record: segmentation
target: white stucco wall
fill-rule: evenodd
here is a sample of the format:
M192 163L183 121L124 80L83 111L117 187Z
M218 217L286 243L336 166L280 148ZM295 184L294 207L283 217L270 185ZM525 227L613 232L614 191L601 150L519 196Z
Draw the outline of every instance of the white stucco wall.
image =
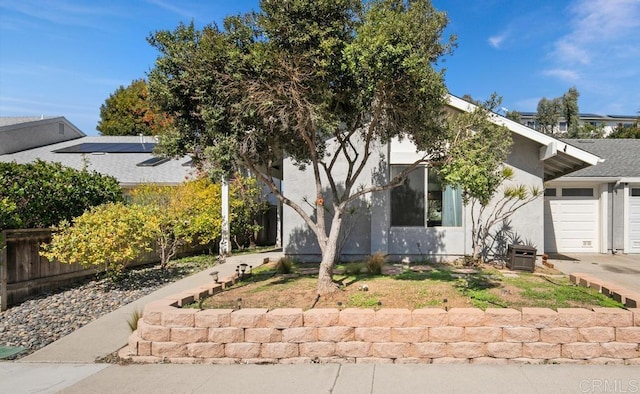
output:
M369 204L370 210L361 211L342 252L345 260L358 258L373 253L380 252L391 259L400 260L420 261L426 257L434 259L451 259L471 253L471 219L469 207L463 207L462 227L390 227L390 195L389 190L368 195L364 203ZM300 216L288 206L283 211L283 246L285 254L292 255L302 260L316 260L321 252L315 238ZM506 162L513 168L515 173L514 183L536 186L542 190L543 164L538 158L539 145L525 138L514 135L514 147ZM386 183L389 177L389 164L409 163L415 159L411 153L413 149L405 142L378 147L361 175L359 184L364 186ZM305 209L311 215L314 209L308 204L315 200L315 190L312 170L308 167L301 172L288 158L283 163L285 195ZM543 210L543 198L539 197L511 217L513 227L517 235L536 246L541 254L544 243ZM325 192L325 206L330 207L330 194ZM344 165L335 167L338 173L343 174L346 169Z

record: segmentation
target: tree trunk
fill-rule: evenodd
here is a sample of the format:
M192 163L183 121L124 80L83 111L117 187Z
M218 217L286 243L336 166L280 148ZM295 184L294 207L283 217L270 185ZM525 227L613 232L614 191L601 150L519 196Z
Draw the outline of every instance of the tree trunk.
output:
M336 210L332 223L329 235L326 239L325 247L323 248L322 258L319 269L317 289L317 294L322 295L328 294L338 290L338 286L333 281L333 271L334 265L337 259L337 253L339 253L338 242L342 221L342 214Z

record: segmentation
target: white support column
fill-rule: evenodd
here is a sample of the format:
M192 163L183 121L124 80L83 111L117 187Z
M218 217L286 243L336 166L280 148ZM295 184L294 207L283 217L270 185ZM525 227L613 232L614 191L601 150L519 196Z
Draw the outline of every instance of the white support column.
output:
M230 234L229 211L229 186L227 178L223 177L221 181L221 211L222 221L221 238L219 246L219 251L220 255L226 256L230 255L231 250L230 243Z

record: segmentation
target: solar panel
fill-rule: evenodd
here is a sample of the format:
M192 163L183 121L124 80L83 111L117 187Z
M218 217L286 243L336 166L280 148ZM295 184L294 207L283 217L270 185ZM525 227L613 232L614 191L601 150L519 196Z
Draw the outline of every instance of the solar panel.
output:
M154 147L157 143L83 143L75 145L59 149L52 151L55 153L132 153L152 153Z
M143 167L150 167L157 166L166 162L170 160L167 158L158 157L154 157L137 164L136 166Z

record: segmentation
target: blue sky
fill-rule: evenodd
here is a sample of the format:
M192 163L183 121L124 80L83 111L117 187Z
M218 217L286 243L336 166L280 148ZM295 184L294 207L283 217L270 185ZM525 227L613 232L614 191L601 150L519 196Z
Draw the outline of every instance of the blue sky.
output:
M435 7L448 13L450 20L447 33L458 35L458 48L440 64L446 68L446 81L451 93L458 96L469 94L479 99L496 92L503 97L503 106L510 110L535 111L540 97L558 97L575 85L580 93L579 104L581 112L621 115L636 115L640 109L640 0L433 0ZM64 116L88 135L95 135L100 105L120 86L145 76L153 66L157 53L145 39L154 31L174 28L181 21L194 21L197 27L222 20L224 16L248 11L258 6L258 0L106 0L0 0L0 116Z

